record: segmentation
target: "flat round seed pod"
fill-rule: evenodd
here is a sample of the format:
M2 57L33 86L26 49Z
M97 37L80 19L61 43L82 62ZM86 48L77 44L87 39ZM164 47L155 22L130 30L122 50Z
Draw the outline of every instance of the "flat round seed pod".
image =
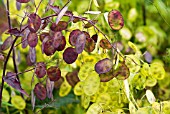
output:
M54 87L55 89L59 89L61 85L64 81L64 78L62 76L60 79L54 82Z
M69 43L73 46L77 45L76 44L77 37L82 33L79 29L75 29L77 30L74 30L70 33L69 38Z
M88 74L89 76L91 72L94 71L94 66L92 62L86 62L82 65L81 66L81 67L79 71L78 76L80 80L80 81L84 81L88 76Z
M46 89L43 84L39 83L38 83L35 85L34 92L38 99L43 100L46 98Z
M78 71L74 71L72 72L68 72L66 75L67 82L73 87L79 82L78 73Z
M114 30L120 30L124 25L124 20L120 12L116 10L113 10L109 12L108 16L108 20L110 27Z
M29 15L28 18L28 27L31 32L37 32L41 25L41 18L35 13L33 13Z
M63 58L64 60L67 64L71 64L76 61L76 60L78 56L78 55L75 50L74 48L70 47L69 47L66 49L65 50L63 54Z
M129 68L127 67L125 63L124 63L115 71L114 76L116 76L116 78L120 80L124 80L128 78L130 74Z
M95 44L94 40L90 38L86 38L86 41L84 50L87 52L92 52L95 48Z
M55 66L51 66L51 67L47 69L47 74L51 82L52 81L56 81L60 79L61 77L61 72L59 68L60 67Z
M31 47L35 47L37 45L38 41L38 37L36 33L30 32L27 37L27 41L29 46Z
M75 46L77 48L75 48L77 53L79 54L82 53L83 49L84 50L86 42L86 36L83 32L82 34L80 34L77 38Z
M46 40L48 41L43 42L42 48L44 49L42 49L44 53L48 56L53 55L54 54L56 50L54 46L53 45L53 41L49 39Z
M46 74L46 66L44 62L38 62L37 64L36 62L35 73L36 74L38 78L43 78Z
M62 39L59 46L55 49L58 51L60 51L64 50L64 49L66 45L66 41L64 36L62 36Z
M83 88L83 82L79 81L74 87L74 94L78 96L83 94L84 93Z
M108 40L107 39L104 39L100 40L100 47L102 47L104 49L111 49L112 47L112 46Z
M67 81L64 81L61 85L59 91L59 96L63 97L69 94L69 92L70 92L72 87L69 85Z
M113 65L112 61L110 59L106 58L104 59L103 59L99 61L95 64L95 71L99 74L105 73L110 71L112 69Z
M59 31L66 30L68 25L69 24L65 21L59 21L59 23L58 24L54 23L53 22L50 28L52 31Z
M115 76L113 74L113 70L110 70L109 72L101 74L99 74L100 78L100 81L103 82L107 82L114 78Z
M98 74L94 71L92 71L88 77L84 80L83 85L83 89L85 94L89 96L93 95L98 91L100 84L100 79Z

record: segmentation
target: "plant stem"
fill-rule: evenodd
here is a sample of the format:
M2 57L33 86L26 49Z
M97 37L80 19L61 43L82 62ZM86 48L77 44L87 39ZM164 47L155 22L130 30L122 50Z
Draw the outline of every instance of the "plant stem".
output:
M2 95L4 83L4 80L3 79L5 76L6 69L8 60L13 49L14 45L18 38L18 37L17 35L13 42L7 56L4 63L3 73L2 78L2 82L0 92L0 106L1 108L2 100Z

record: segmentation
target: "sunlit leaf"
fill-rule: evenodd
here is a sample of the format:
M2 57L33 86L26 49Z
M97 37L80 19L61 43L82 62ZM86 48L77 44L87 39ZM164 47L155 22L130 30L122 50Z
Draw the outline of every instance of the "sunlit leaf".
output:
M18 95L14 95L16 96L13 96L11 100L11 104L17 109L21 110L25 109L26 105L26 103L24 99L20 96Z
M86 109L87 109L90 104L90 96L86 95L87 94L82 94L81 97L81 106Z
M100 79L98 74L94 71L92 71L88 77L83 81L83 89L85 94L89 96L93 95L98 91L100 84Z
M86 114L99 114L97 113L102 112L102 107L97 103L93 103L88 109Z
M165 3L161 0L154 0L153 3L153 4L157 9L160 14L166 23L170 26L170 14L169 16L170 10L169 12L168 7L166 7Z
M98 1L97 0L93 0L94 3L96 7L99 7Z
M120 30L124 25L124 20L120 12L116 10L113 10L109 12L108 16L108 20L110 27L114 30Z
M59 91L59 96L63 97L67 95L68 95L71 90L71 86L69 85L67 81L64 81L61 85Z
M83 88L83 82L79 81L74 87L74 94L78 96L83 94L84 93Z

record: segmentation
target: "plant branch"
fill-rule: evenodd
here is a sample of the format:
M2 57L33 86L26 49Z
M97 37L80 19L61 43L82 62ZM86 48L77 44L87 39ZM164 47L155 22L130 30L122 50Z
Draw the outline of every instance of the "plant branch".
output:
M18 37L17 35L13 42L7 56L4 63L3 73L2 78L2 82L0 92L0 106L1 108L2 100L2 95L4 83L4 79L3 79L5 76L6 69L8 60L13 49L14 45L18 38Z

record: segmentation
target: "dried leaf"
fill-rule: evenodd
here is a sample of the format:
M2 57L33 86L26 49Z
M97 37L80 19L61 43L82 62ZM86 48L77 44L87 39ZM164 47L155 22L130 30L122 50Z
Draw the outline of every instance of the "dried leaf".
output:
M1 46L1 50L3 51L9 49L12 44L13 40L13 39L10 35L3 43Z
M33 63L37 62L36 61L36 51L34 47L30 47L29 49L29 53L30 61Z
M56 18L56 23L57 25L67 10L68 8L66 5L60 12L58 15L57 20Z
M52 94L54 86L54 82L52 80L51 82L49 78L47 78L46 83L47 97L51 99L53 99L53 94Z
M20 83L16 77L16 73L11 72L7 72L6 76L2 79L9 85L20 92L26 95L27 96L29 96L21 87Z

